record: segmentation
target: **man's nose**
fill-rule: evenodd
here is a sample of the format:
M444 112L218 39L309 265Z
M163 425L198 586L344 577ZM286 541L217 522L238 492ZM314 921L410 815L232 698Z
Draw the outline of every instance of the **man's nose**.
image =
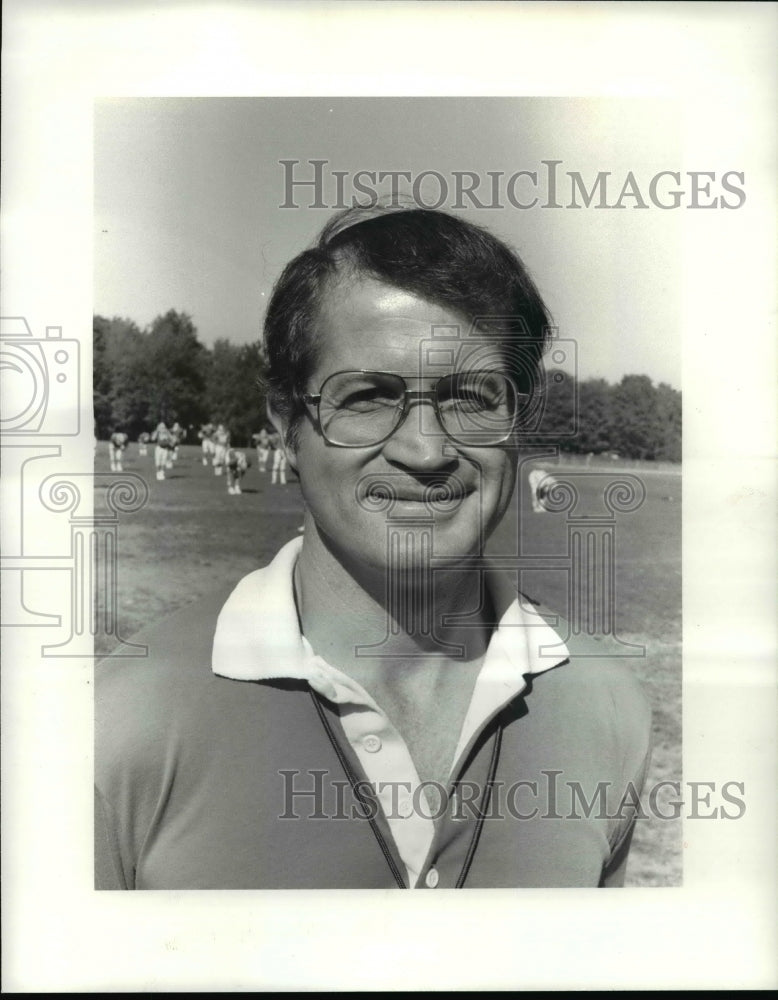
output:
M421 471L434 471L451 464L456 459L451 453L450 443L437 418L433 402L429 399L411 398L407 414L402 424L387 441L384 446L384 457L390 462Z

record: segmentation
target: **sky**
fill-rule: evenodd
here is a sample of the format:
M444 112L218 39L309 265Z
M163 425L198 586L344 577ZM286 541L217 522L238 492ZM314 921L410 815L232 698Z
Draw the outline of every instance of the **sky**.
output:
M492 230L517 250L535 278L562 339L576 343L563 365L583 378L602 377L613 383L634 372L681 389L682 224L688 223L688 209L664 210L648 200L649 181L661 171L683 171L678 107L674 101L650 98L332 97L98 98L94 118L94 312L133 319L142 328L171 308L191 314L201 340L209 346L220 337L240 344L260 338L265 304L284 263L311 243L338 203L336 172L341 171L344 201L359 196L357 171L405 171L411 176L398 181L402 193L463 216ZM647 208L636 208L637 198L626 196L620 208L599 209L599 190L588 208L579 193L571 209L572 173L578 173L588 191L604 171L605 205L614 206L631 170ZM287 180L313 179L315 159L322 160L322 206L316 207L313 187L296 186L289 198ZM469 170L478 205L456 191L456 175ZM361 181L384 195L391 190L391 180L371 181ZM550 196L549 170L556 170L557 200ZM665 203L674 184L671 178L658 189ZM508 184L517 171L535 172L537 181L525 175Z

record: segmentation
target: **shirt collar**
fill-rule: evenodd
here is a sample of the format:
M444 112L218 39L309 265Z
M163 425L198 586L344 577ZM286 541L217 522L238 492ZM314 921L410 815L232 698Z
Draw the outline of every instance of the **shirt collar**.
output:
M321 668L328 666L316 655L300 630L293 585L293 571L304 540L296 537L283 546L269 565L244 577L229 596L218 617L212 652L212 669L215 674L231 679L251 681L286 678L309 681L326 697L328 688ZM524 675L541 673L569 659L569 652L564 642L541 615L518 601L515 588L506 574L490 569L487 573L487 585L495 598L494 605L507 607L491 639L487 656L492 681L514 692L523 688L518 682Z
M229 596L218 617L212 652L212 668L214 673L234 680L259 680L277 678L296 678L308 680L310 672L309 648L300 631L293 587L293 570L302 546L302 539L296 538L282 547L269 566L251 573L242 579Z
M213 647L212 669L218 675L241 680L266 680L274 678L294 678L306 681L313 690L337 706L349 705L349 711L339 713L344 736L359 757L366 779L377 788L386 782L420 788L419 776L406 743L388 716L357 681L316 655L307 639L301 634L294 595L293 572L303 541L296 538L282 548L270 565L245 577L229 597L219 617ZM466 765L471 749L488 722L527 686L527 675L547 670L568 658L567 647L539 614L517 601L516 589L506 574L487 570L486 587L495 608L506 608L491 638L462 725L448 774L459 773ZM408 874L409 885L415 885L434 839L433 821L417 816L413 821L386 817ZM363 751L362 738L365 732L381 732L393 750L386 759Z

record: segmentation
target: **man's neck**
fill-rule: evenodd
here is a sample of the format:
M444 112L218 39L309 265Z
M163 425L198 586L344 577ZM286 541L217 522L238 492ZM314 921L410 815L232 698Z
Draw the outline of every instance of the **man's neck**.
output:
M490 638L495 614L484 592L478 572L439 575L417 565L414 572L398 572L394 579L379 567L371 576L361 564L357 574L335 556L313 524L306 524L304 543L295 571L295 590L302 631L318 655L353 678L372 696L404 739L421 780L447 783L454 752ZM444 625L447 615L467 616L467 624Z
M356 572L333 553L314 525L307 525L302 551L295 570L295 590L302 631L318 655L362 683L371 681L368 687L395 685L409 689L431 681L452 666L480 663L488 645L494 613L487 603L478 572L434 573L427 567L370 570L361 565ZM468 616L467 624L444 624L449 616Z

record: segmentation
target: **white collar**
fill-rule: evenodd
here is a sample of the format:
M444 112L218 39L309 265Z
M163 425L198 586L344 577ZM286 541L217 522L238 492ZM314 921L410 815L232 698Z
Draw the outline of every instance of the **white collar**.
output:
M212 653L212 669L215 674L232 679L249 681L284 678L321 682L322 659L314 655L310 645L300 631L293 586L293 571L304 540L295 538L284 545L269 565L244 577L229 596L218 618ZM496 673L490 670L490 678L516 692L524 687L517 682L526 675L543 672L569 659L569 652L564 642L542 617L519 602L515 589L505 574L497 570L488 570L487 583L492 593L510 587L510 599L500 606L509 605L491 639L487 661L496 659L492 654L499 650L499 668Z

